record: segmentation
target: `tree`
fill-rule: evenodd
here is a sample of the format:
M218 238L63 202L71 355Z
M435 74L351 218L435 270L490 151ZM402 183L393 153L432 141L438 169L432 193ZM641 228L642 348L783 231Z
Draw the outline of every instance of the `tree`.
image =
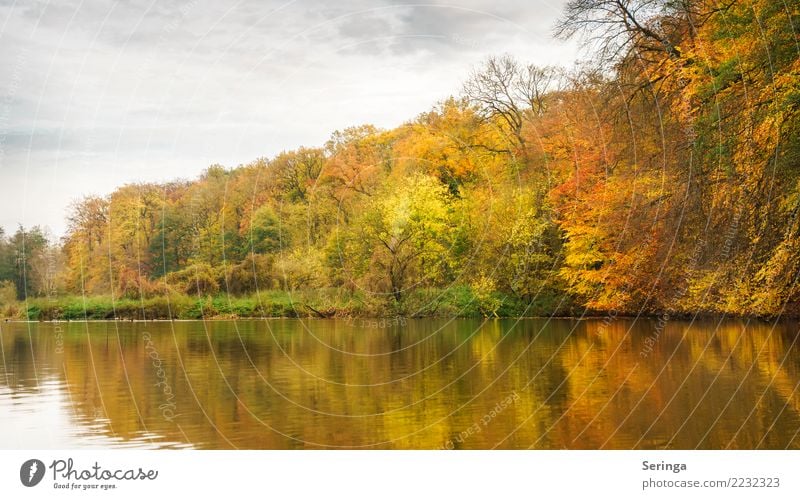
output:
M680 58L679 38L682 34L676 19L693 15L692 2L652 0L570 0L567 4L564 13L555 29L556 36L568 38L578 35L594 49L602 63L614 63L629 52L633 52L643 57L648 57L653 53L665 53L671 58ZM692 16L695 28L699 26L702 16Z
M281 223L273 208L266 204L256 210L253 215L250 226L249 240L252 252L257 253L272 253L278 251L284 246L288 246L288 242L283 239L281 228Z
M33 294L40 296L55 297L64 292L64 285L63 281L65 268L65 262L64 255L60 246L51 241L49 235L45 235L46 241L43 246L33 253L29 261L30 265L29 286Z
M331 187L329 194L336 202L345 217L349 215L350 202L355 198L373 195L387 172L391 170L393 157L392 151L393 135L382 132L370 124L334 132L325 147L326 161L322 179Z
M83 199L72 204L68 216L68 234L64 249L66 253L68 272L68 288L72 291L94 293L109 292L108 252L107 239L109 228L109 203L107 199L95 196L88 196Z
M270 163L270 168L282 195L290 202L297 201L308 204L310 192L314 187L323 169L325 158L322 149L301 147L297 151L283 152L274 158Z
M44 231L38 226L26 229L20 225L15 233L8 240L4 257L7 259L5 267L11 270L10 277L16 288L17 298L21 300L37 295L44 291L39 285L40 283L34 270L34 265L40 261L48 245L47 237Z
M388 292L397 304L401 302L405 292L413 288L442 282L447 274L450 232L452 219L450 195L446 187L432 177L421 174L415 174L403 179L398 179L396 185L386 189L355 225L355 229L344 248L338 248L344 261L354 256L368 259L360 262L348 262L357 274L365 274L369 282L379 291Z
M546 96L555 83L555 71L551 68L540 68L533 65L522 65L509 56L488 58L482 69L473 72L463 86L462 93L478 110L480 116L486 121L494 123L506 133L515 150L519 152L523 158L527 157L527 142L522 128L534 117L542 114L546 107Z

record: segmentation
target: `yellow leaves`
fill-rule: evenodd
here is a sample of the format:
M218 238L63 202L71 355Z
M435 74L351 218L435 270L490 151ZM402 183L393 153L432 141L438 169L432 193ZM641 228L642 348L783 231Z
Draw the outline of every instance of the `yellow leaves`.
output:
M323 281L323 253L315 248L308 247L306 248L296 248L280 256L275 263L275 267L276 275L282 284L282 288L292 291L307 288L319 288Z
M497 286L494 279L483 274L481 274L470 282L473 293L477 301L478 308L485 317L498 317L497 313L503 302L496 296Z
M401 128L403 132L394 146L394 153L399 169L404 172L420 171L438 178L443 182L457 185L477 181L491 182L508 170L509 157L507 151L507 146L496 129L477 120L473 110L467 106L465 102L449 99L433 111L423 114L414 122Z
M347 247L346 251L340 253L344 267L353 271L358 279L364 279L369 287L389 292L399 303L408 285L421 286L430 283L443 283L445 274L451 261L451 241L453 237L451 197L446 187L433 177L419 173L415 173L386 186L373 198L363 214L343 234L335 236Z
M773 253L770 259L756 272L754 281L758 284L758 288L753 297L754 306L763 314L779 314L788 299L796 300L800 291L798 283L798 271L800 271L800 262L797 257L800 253L800 241L796 236L783 241Z
M382 199L377 203L384 232L393 237L400 237L405 231L414 231L420 229L435 231L439 231L446 228L449 211L447 203L449 195L446 188L434 178L420 174L413 174L395 186L383 193Z

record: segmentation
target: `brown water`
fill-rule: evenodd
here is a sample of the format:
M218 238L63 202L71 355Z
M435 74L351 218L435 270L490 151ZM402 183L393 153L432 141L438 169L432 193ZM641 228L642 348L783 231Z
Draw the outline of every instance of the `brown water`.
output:
M387 322L286 319L265 321L180 322L12 323L0 323L0 448L168 447L281 449L286 448L585 448L800 448L800 344L797 324L769 324L740 321L668 322L617 320L416 320Z

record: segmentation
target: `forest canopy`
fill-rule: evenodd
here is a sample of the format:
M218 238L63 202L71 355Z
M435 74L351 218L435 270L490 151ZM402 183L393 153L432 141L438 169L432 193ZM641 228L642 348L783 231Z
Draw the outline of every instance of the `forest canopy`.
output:
M104 197L86 197L70 207L68 234L56 244L37 228L0 236L0 300L77 295L142 300L160 296L273 296L278 291L299 296L299 313L337 314L346 309L372 314L435 314L530 315L600 313L718 313L767 316L800 313L800 119L800 4L779 1L570 0L554 35L582 40L592 61L572 70L535 66L502 54L478 64L458 93L397 128L386 130L367 125L337 131L320 147L303 147L233 168L212 165L195 181L129 184Z

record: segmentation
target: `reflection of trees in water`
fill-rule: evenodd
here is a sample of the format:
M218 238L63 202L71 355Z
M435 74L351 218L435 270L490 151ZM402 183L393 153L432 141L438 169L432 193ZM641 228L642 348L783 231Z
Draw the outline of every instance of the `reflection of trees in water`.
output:
M709 448L798 447L792 440L800 420L797 387L800 367L791 327L730 321L714 323L667 322L650 354L641 357L645 340L656 326L655 321L549 321L539 320L511 321L409 321L404 327L364 328L344 322L275 320L247 322L89 323L65 325L63 354L56 354L51 324L34 324L30 344L26 324L3 325L2 343L7 367L0 380L16 393L37 391L36 374L67 380L72 407L81 422L105 422L99 428L124 440L138 440L151 433L158 441L189 442L200 447L283 448L315 445L438 448L454 436L470 434L459 442L460 447L562 448L699 447ZM166 381L174 394L175 421L163 417L164 392L156 383ZM141 336L147 331L162 363L164 372L158 375ZM516 392L519 399L487 419L500 401ZM480 431L464 432L477 423Z

